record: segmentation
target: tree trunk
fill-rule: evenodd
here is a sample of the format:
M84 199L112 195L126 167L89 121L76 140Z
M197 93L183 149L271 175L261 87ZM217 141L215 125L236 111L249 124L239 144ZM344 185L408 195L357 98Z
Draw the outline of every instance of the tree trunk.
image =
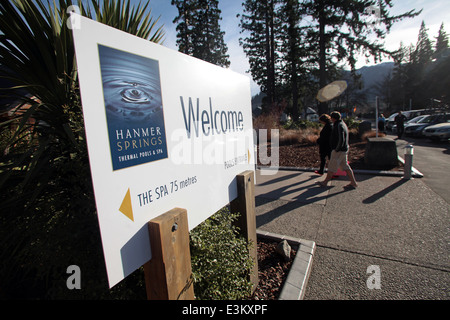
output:
M293 121L297 121L299 117L298 96L298 67L297 69L298 63L299 55L297 47L297 38L300 35L296 32L296 28L299 21L299 17L297 15L298 11L294 11L294 7L291 1L288 4L288 20L289 24L288 28L289 50L289 57L291 65L291 80L290 78L291 86L292 108L292 114Z
M265 16L265 27L266 49L266 66L267 78L266 93L267 97L266 108L271 109L274 104L275 100L275 74L274 55L275 53L274 42L273 5L273 1L270 1L269 6L266 11Z
M325 27L325 11L323 1L320 1L319 24L319 81L320 89L327 85L327 80L326 59L326 50ZM328 106L327 102L320 102L318 110L319 115L326 113L328 113Z

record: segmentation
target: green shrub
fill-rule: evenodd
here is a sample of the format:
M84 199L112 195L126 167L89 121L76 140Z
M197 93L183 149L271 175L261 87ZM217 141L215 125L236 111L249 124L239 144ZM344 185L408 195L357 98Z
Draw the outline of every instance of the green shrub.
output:
M291 119L290 119L283 124L283 128L287 130L292 130L299 129L299 128L295 122Z
M349 118L345 118L344 121L346 124L349 130L354 129L358 129L361 122L362 121L357 120L353 117L347 117Z
M190 244L192 268L194 280L194 290L196 299L204 300L205 299L214 300L231 299L229 300L243 299L249 296L251 292L251 284L249 276L253 263L249 255L249 247L245 239L238 234L238 230L233 224L239 215L230 213L229 209L226 207L220 210L211 217L192 230L190 234Z
M305 129L312 128L317 129L321 128L321 124L319 122L311 121L305 119L301 119L297 121L294 121L290 119L283 125L283 128L287 130L298 129Z

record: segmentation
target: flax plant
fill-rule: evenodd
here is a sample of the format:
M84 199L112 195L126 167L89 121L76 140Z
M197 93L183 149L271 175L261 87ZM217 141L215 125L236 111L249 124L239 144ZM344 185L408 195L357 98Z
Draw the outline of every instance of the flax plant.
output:
M36 0L6 0L0 2L0 222L0 251L2 282L0 296L14 297L16 293L21 297L61 297L60 293L67 294L63 279L67 266L76 262L85 270L95 268L91 278L85 277L85 284L106 281L101 249L88 161L72 34L68 24L68 9L72 4L79 7L81 15L160 44L164 36L163 27L156 28L158 20L152 17L148 2L134 6L129 1L103 0L80 1L73 3L69 0L50 1ZM89 294L89 289L80 294ZM107 287L103 282L101 288Z

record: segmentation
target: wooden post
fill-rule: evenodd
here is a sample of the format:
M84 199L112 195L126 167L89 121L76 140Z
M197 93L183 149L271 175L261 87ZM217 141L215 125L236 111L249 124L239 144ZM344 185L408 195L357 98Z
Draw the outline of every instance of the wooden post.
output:
M175 208L151 220L148 224L150 241L151 245L152 259L144 265L145 279L148 300L194 300L194 295L190 253L189 244L189 233L187 215L186 209Z
M247 240L247 242L252 244L250 252L250 255L254 262L253 268L250 276L250 280L253 285L253 291L255 290L258 284L258 271L257 248L256 223L255 208L254 182L254 172L250 170L237 175L237 184L238 196L230 205L231 212L238 212L241 214L239 219L234 224L239 228L241 233Z

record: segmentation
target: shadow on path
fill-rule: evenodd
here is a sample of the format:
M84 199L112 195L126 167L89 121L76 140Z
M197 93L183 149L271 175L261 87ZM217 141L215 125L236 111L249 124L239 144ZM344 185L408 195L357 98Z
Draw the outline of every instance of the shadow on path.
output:
M295 190L306 189L303 193L298 195L291 200L284 199L280 199L277 197L273 197L274 193L270 192L266 194L262 194L255 197L256 203L256 207L271 203L271 202L279 200L285 202L283 205L277 206L262 214L256 215L256 223L258 228L272 221L290 211L301 208L301 207L319 202L319 205L325 206L319 201L325 200L333 196L335 196L345 192L349 192L349 190L343 189L340 191L333 193L329 193L329 189L335 188L334 186L325 188L318 185L309 185ZM326 191L325 195L322 194Z
M400 179L400 180L391 185L384 189L378 192L367 198L362 201L365 204L370 204L375 202L394 190L402 185L409 181L406 179Z

